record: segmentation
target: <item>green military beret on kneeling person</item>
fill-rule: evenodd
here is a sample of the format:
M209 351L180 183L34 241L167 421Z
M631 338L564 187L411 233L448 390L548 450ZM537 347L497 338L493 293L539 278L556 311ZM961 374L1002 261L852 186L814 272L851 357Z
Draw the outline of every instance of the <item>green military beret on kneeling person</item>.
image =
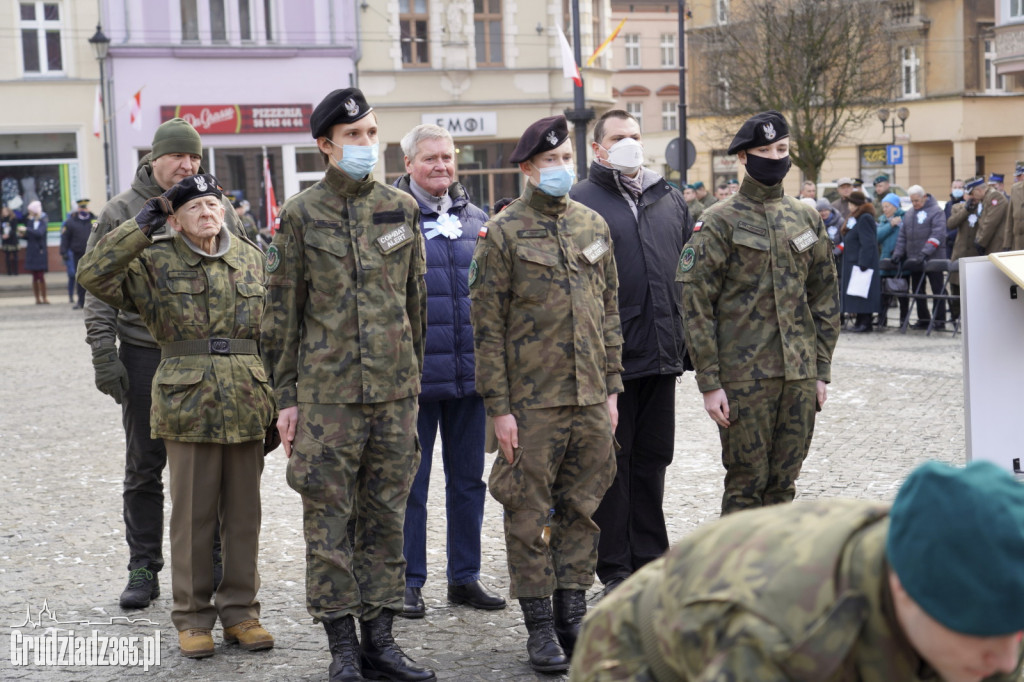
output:
M1024 485L998 466L987 461L976 461L961 469L934 462L927 462L910 474L901 488L891 509L887 549L889 563L906 592L929 616L947 628L962 634L984 637L1007 635L1024 630Z

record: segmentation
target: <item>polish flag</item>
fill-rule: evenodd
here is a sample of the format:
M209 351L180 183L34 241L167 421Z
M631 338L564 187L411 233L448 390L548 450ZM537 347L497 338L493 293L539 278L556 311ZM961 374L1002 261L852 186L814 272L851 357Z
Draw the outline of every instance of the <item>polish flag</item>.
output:
M582 87L582 82L579 69L574 58L572 50L562 30L558 29L557 31L560 41L563 76L568 79L572 79L577 87Z
M96 92L96 97L94 105L93 134L98 140L101 136L103 125L102 93L99 85L97 85Z
M266 207L266 224L271 228L271 234L276 234L278 227L278 213L277 204L270 171L268 158L265 154L263 158L264 174L265 195L264 199Z
M142 130L141 109L141 89L130 98L130 121L133 128L140 131Z

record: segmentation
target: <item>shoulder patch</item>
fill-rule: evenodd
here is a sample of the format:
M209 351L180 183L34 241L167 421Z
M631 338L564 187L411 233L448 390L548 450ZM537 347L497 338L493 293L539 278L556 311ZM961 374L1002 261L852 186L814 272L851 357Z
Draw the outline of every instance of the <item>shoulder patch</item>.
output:
M696 222L693 229L693 232L699 232L702 228L704 223L702 220Z
M266 256L266 271L273 274L279 267L281 262L281 258L279 250L276 245L271 245L268 250Z
M609 250L609 246L604 240L604 239L600 237L586 247L582 252L587 261L592 265L599 261Z
M679 271L683 273L687 272L694 267L696 260L696 254L695 250L692 246L688 246L682 251L679 262Z
M794 250L798 253L803 253L819 240L813 229L808 228L808 229L790 240Z
M468 284L471 288L475 283L478 276L479 267L476 259L474 258L471 262L469 267L468 278Z

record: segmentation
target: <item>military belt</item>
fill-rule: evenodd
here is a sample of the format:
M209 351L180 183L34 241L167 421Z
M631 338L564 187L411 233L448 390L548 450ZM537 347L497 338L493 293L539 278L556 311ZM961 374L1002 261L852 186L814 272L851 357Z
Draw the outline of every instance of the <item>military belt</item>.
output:
M207 339L186 340L171 342L161 346L161 352L162 358L196 355L219 355L242 354L258 355L258 343L251 339L211 338Z

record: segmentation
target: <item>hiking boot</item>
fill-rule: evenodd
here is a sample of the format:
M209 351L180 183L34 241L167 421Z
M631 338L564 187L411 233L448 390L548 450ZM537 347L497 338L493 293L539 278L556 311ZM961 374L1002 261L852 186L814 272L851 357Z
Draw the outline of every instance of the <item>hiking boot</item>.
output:
M382 680L390 680L398 682L424 682L437 679L433 671L419 666L400 649L394 639L392 633L393 611L384 609L379 616L369 621L361 621L361 660L363 676L367 679Z
M233 626L225 628L223 633L225 642L232 643L238 643L241 648L248 651L256 651L274 648L274 637L262 627L257 619L247 619Z
M121 608L128 609L141 609L149 606L152 601L159 597L160 592L157 574L146 567L140 567L129 571L129 582L120 596L119 603Z
M182 656L190 658L203 658L212 656L215 650L212 636L210 628L190 628L188 629L179 631L179 642L180 652Z
M546 597L537 598L520 598L520 603L529 637L527 644L530 665L533 670L545 673L566 671L569 667L569 660L558 640L554 629L551 598Z
M562 647L567 657L571 658L574 647L579 634L581 624L587 610L584 590L556 589L553 596L554 629L559 643Z
M329 670L329 682L356 682L364 679L361 671L359 643L356 635L354 618L349 615L330 621L322 621L328 636L329 648L332 658Z

